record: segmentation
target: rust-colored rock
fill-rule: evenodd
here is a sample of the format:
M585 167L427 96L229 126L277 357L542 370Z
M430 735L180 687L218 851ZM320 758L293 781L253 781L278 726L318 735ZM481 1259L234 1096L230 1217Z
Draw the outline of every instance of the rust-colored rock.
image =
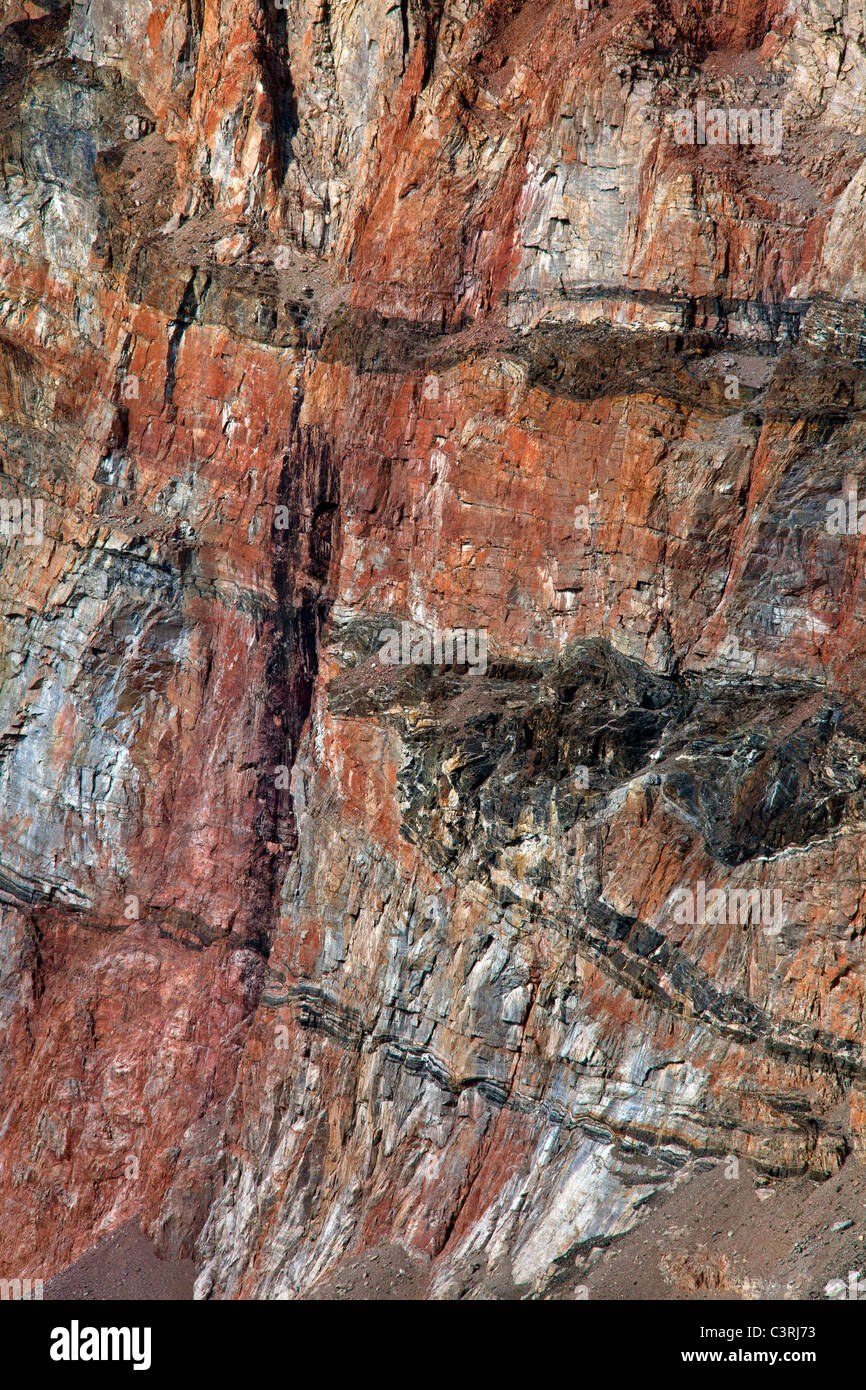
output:
M860 527L866 347L863 162L866 43L861 6L839 0L642 3L311 4L49 4L0 10L0 546L0 1272L47 1279L132 1220L172 1259L195 1258L198 1297L302 1297L380 1246L413 1263L428 1297L547 1291L565 1261L634 1227L646 1198L708 1161L737 1155L768 1175L828 1175L866 1148L862 857L866 827L866 595ZM386 633L403 645L469 630L474 659L383 663ZM698 1245L667 1281L690 1292L726 1288L726 1255ZM682 140L700 129L722 112L724 141Z

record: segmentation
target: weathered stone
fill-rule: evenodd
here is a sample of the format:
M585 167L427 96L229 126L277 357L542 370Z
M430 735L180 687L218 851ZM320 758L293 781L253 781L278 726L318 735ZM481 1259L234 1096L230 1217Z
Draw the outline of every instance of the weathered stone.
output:
M196 1258L199 1297L303 1296L375 1246L421 1260L429 1297L473 1295L483 1280L541 1295L569 1259L638 1223L646 1197L710 1158L737 1153L773 1175L828 1174L866 1144L862 858L866 828L866 609L858 494L863 494L866 241L863 234L866 53L862 6L843 0L633 3L257 4L15 4L0 6L0 814L0 1271L47 1278L135 1217L165 1255ZM738 130L781 131L781 144L680 142L680 116ZM677 1287L723 1287L727 1267L702 1248L667 1271ZM383 661L384 635L405 626L423 659ZM442 657L442 634L468 631L475 645Z

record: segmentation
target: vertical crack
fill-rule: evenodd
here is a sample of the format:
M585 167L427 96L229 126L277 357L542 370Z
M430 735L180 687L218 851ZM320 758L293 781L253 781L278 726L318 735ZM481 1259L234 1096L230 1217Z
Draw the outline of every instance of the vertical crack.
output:
M297 847L297 831L290 782L305 724L309 716L318 668L319 640L332 603L328 591L335 529L339 519L339 477L327 439L320 430L300 428L294 423L292 445L283 464L277 491L275 516L288 524L273 527L272 578L277 600L265 673L265 693L260 728L255 823L255 857L251 877L258 900L251 921L256 948L268 954L270 922L287 858Z
M186 330L195 321L210 283L210 275L193 266L193 271L184 291L179 308L170 333L167 351L166 366L166 377L164 389L164 406L174 408L174 391L176 383L176 366L181 344Z

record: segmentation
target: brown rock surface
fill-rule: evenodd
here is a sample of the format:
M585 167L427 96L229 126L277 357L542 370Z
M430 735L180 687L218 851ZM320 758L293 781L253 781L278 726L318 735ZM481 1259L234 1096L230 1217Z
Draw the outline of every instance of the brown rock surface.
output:
M729 2L472 0L412 4L54 4L0 8L0 501L39 503L39 524L0 538L0 1275L50 1278L131 1219L168 1259L195 1259L198 1297L350 1296L378 1250L426 1296L553 1296L564 1267L637 1234L654 1198L736 1154L780 1185L827 1180L866 1149L862 856L866 826L865 603L862 536L827 529L828 508L863 478L866 38L861 5L839 0ZM677 144L676 114L699 103L779 116L782 147ZM487 669L381 664L382 632L481 631ZM670 1254L671 1288L718 1293L736 1271L711 1238Z

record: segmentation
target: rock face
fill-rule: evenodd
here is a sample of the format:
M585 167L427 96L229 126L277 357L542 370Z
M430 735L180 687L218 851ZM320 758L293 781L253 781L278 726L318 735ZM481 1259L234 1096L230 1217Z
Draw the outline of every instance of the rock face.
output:
M476 1296L484 1278L542 1297L567 1265L634 1227L648 1198L712 1159L736 1154L771 1176L826 1176L866 1149L863 854L866 850L866 586L858 491L866 498L866 36L861 0L413 0L409 3L224 0L17 4L0 12L0 1275L49 1278L134 1218L166 1258L195 1260L200 1298L302 1297L375 1245L398 1247L424 1263L429 1297Z

